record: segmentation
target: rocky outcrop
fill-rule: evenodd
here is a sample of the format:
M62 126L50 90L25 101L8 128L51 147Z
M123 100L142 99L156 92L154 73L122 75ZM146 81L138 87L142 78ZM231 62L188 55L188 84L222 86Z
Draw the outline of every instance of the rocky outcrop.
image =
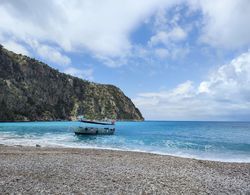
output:
M24 121L47 120L70 120L74 119L79 115L83 115L87 118L92 119L98 119L111 118L119 120L144 120L140 112L134 105L130 99L118 88L112 85L107 85L99 84L80 79L60 72L39 61L29 57L14 53L5 49L1 45L0 50L0 121Z

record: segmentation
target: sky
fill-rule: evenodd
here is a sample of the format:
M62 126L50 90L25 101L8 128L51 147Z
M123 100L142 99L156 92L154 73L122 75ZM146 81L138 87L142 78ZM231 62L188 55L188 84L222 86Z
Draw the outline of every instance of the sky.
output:
M250 120L250 0L136 0L35 0L0 0L0 43L7 49L41 60L59 71L94 82L117 85L134 103L139 108L146 120Z

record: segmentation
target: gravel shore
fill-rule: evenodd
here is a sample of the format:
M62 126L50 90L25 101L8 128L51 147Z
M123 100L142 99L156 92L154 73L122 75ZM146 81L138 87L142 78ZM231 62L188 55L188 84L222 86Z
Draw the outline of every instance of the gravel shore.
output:
M44 148L35 147L7 146L0 146L0 194L250 194L250 163L228 163L196 160L176 157L133 152L87 149Z

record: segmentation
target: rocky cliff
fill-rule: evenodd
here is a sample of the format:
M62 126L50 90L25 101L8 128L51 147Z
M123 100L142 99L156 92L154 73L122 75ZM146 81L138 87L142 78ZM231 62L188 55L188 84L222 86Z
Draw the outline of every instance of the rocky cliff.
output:
M87 118L92 119L97 119L112 118L120 120L144 120L140 112L134 105L130 99L118 88L112 85L107 85L99 84L80 79L63 73L61 73L45 64L29 57L14 53L5 49L0 44L0 121L24 121L47 120L70 120L74 119L79 115L83 115Z

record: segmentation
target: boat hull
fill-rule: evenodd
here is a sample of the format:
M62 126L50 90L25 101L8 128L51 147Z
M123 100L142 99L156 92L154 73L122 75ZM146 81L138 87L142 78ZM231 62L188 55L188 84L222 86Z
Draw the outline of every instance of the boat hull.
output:
M104 127L106 128L92 127L80 127L76 129L75 132L76 135L113 135L115 131L115 128L110 128Z

